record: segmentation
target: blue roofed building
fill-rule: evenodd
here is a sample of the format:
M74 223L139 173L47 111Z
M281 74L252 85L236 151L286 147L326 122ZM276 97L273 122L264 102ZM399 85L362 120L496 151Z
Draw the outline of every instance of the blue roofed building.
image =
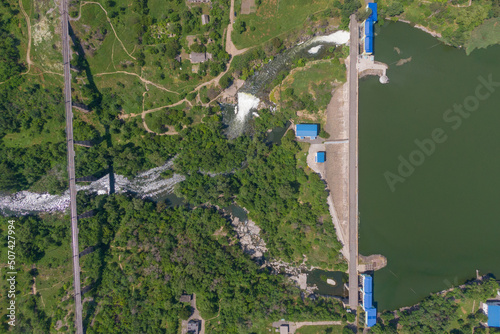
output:
M320 163L324 163L326 160L326 152L322 151L318 151L315 158L315 162Z
M373 52L373 36L367 36L364 41L364 54L372 54Z
M373 3L368 3L367 8L371 9L372 12L369 18L371 18L373 21L374 22L378 21L377 4L372 2Z
M297 124L296 127L296 136L300 138L300 139L304 139L308 137L312 140L316 139L317 136L318 138L319 132L319 124Z
M365 312L365 323L367 327L371 327L376 324L377 312L376 308L373 307L373 277L367 274L361 274L362 282L362 286L361 291L363 295L362 306Z
M376 325L377 312L375 308L369 308L365 310L366 317L365 315L365 322L367 327L372 327Z
M373 20L369 18L365 21L365 36L373 36Z
M500 300L492 300L494 301L489 301L485 304L483 305L483 309L487 315L488 317L488 327L500 327Z
M362 39L363 45L363 55L369 55L373 54L374 50L374 25L378 18L377 7L377 3L368 3L367 8L371 10L370 16L365 20L364 25L364 31Z

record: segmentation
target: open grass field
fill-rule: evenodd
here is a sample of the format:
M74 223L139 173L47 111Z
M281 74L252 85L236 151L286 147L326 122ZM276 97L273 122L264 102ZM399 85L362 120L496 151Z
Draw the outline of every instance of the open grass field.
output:
M100 6L95 4L88 4L81 7L80 20L71 22L71 26L78 37L83 48L93 74L104 72L109 72L123 69L119 64L135 61L132 57L128 55L126 51L131 54L137 41L132 38L136 35L131 31L129 31L130 27L120 21L118 26L123 28L117 30L116 37L111 26L108 22L106 14ZM130 15L126 15L123 20L131 21L138 18L132 12ZM127 71L131 71L135 73L140 73L140 68L127 68ZM98 38L99 34L104 36L103 41Z
M345 71L345 66L340 64L334 64L330 61L316 63L304 70L296 72L291 79L291 83L286 87L290 87L294 90L294 94L301 97L307 94L313 95L317 109L325 109L331 98L332 83L336 80L340 82L346 82Z
M235 46L240 49L257 45L269 40L281 34L303 26L308 16L326 10L331 3L326 0L263 0L255 13L244 15L239 15L238 19L246 22L247 30L241 34L233 31L232 38Z
M52 0L33 1L23 0L23 7L30 19L31 31L31 58L35 65L44 71L50 71L58 73L62 73L61 51L61 35L60 37L61 28L57 4ZM26 27L23 31L23 36L26 42L21 53L21 59L26 60L27 39L28 35L26 23L23 15L22 25Z
M52 119L45 124L44 129L41 133L37 133L31 130L23 131L20 132L7 134L3 139L2 144L8 147L27 147L39 144L45 144L51 142L55 142L64 141L64 133L65 127L64 123L58 121L54 119Z
M296 331L296 334L342 334L343 326L303 326Z
M270 94L270 99L284 108L291 109L298 114L299 121L312 122L310 121L318 122L324 125L325 120L325 116L324 112L332 96L332 91L337 83L342 83L346 81L345 72L345 66L338 61L326 60L321 60L309 63L304 67L300 67L293 70L283 81L281 85L276 87Z

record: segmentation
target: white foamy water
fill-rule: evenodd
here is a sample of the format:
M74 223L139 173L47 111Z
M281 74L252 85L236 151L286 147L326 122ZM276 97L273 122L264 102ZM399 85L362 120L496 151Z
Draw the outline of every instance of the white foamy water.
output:
M341 44L345 44L349 41L350 37L350 33L348 31L344 31L340 30L329 35L316 37L311 40L311 43L317 42L332 43L340 45Z
M320 45L313 47L310 49L308 51L309 54L315 54L319 52L319 51L323 46L324 45Z
M252 109L256 109L259 105L260 99L259 99L253 95L248 93L243 93L241 92L237 94L238 98L238 103L237 114L236 119L241 122L243 122L251 111Z
M141 173L131 181L122 175L114 174L115 193L134 192L141 198L152 197L160 193L171 192L176 184L185 180L185 176L178 174L174 174L171 178L165 179L160 175L162 171L172 168L173 164L173 159L164 165ZM15 214L27 214L33 212L45 212L64 211L70 204L69 190L61 195L40 194L27 191L22 191L12 195L0 197L0 213ZM107 194L109 191L109 174L85 186L81 186L77 185L77 190L100 194Z

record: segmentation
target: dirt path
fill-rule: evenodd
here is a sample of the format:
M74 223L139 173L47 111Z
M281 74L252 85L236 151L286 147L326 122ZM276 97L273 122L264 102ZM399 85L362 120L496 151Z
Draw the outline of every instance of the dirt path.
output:
M146 120L146 114L153 111L150 111L146 112L145 109L144 104L145 106L145 98L148 92L148 89L146 84L146 90L143 94L143 99L142 106L143 112L140 114L142 118L143 124L144 127L147 132L156 134L157 135L172 135L179 134L175 131L168 131L164 133L157 133L151 130L148 126ZM179 102L184 102L185 99L176 103L178 106ZM163 107L160 107L160 111L162 108ZM154 110L157 111L159 110Z
M186 99L184 99L175 103L155 108L147 110L145 110L142 112L137 114L133 113L128 114L124 114L118 115L119 119L126 119L145 115L157 111L161 110L165 108L168 108L177 106L185 102L191 105L192 106L191 102Z
M230 22L227 29L226 46L226 52L230 54L230 55L234 57L235 56L243 53L247 51L249 48L247 48L240 50L237 49L232 41L232 37L231 39L233 28L233 24L235 20L234 9L235 1L231 0L230 13Z
M204 87L219 83L220 79L230 70L231 64L235 56L242 54L250 49L250 48L239 50L235 47L233 41L232 43L231 35L235 18L234 13L234 0L231 0L230 18L230 22L226 31L225 30L226 40L226 52L231 55L231 58L227 65L226 70L222 72L216 77L195 87L190 93L197 92ZM183 99L175 103L147 110L144 109L146 91L143 95L143 107L141 113L137 113L123 114L118 117L121 119L126 119L134 117L141 116L145 130L150 133L154 133L158 135L173 135L178 133L175 131L170 131L160 134L153 131L149 128L146 122L146 115L166 108L178 106L185 102L192 106L192 103L186 99ZM123 71L116 71L114 72L107 72L95 74L98 77L106 75L120 74L133 75L140 79L146 86L147 91L147 84L168 92L179 95L179 93L171 90L144 78L139 74ZM86 4L98 4L106 14L107 19L111 26L116 37L129 56L135 59L125 48L122 42L118 37L111 23L106 10L98 2L83 2L80 6L80 13L78 17L71 20L79 20L81 15L81 7ZM208 103L202 103L203 106L207 106L221 96L222 92ZM113 65L114 67L113 58L112 60Z
M148 84L154 86L159 89L175 94L179 95L179 93L175 91L170 90L160 85L150 81L135 73L123 71L116 71L114 72L108 72L98 73L94 75L94 76L98 77L106 75L121 74L132 75L138 77L143 83Z
M26 60L28 67L27 71L26 72L21 74L21 75L28 74L30 71L31 66L33 63L30 58L31 44L31 28L30 19L23 7L22 0L19 0L19 5L22 13L26 20L28 32L27 52L26 56Z
M130 57L135 60L137 59L130 53L128 51L124 45L122 41L118 36L112 23L109 17L107 12L104 8L100 3L91 1L86 1L88 2L82 2L80 5L80 9L78 17L74 18L70 18L70 21L78 21L81 17L81 11L83 6L89 4L95 4L99 6L104 12L106 16L106 18L111 27L116 38L120 43L121 44L123 49L127 54Z
M461 8L470 7L472 4L472 0L469 0L468 4L466 5L450 5L457 8Z

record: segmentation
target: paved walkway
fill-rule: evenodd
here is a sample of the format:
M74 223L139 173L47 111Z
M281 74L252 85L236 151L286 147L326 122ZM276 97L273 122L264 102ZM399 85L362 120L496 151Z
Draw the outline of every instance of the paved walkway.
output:
M358 292L358 272L357 268L358 260L358 145L357 141L358 135L358 75L356 67L359 49L359 30L357 21L354 13L350 18L350 29L351 33L350 40L350 60L348 70L349 100L349 304L352 310L356 310L358 306L359 295Z
M279 328L283 325L288 325L289 329L288 333L292 334L296 332L296 330L304 326L338 326L342 325L342 321L327 321L305 322L297 322L277 321L279 322L274 322L272 323L272 327L277 328L276 331L279 331Z

